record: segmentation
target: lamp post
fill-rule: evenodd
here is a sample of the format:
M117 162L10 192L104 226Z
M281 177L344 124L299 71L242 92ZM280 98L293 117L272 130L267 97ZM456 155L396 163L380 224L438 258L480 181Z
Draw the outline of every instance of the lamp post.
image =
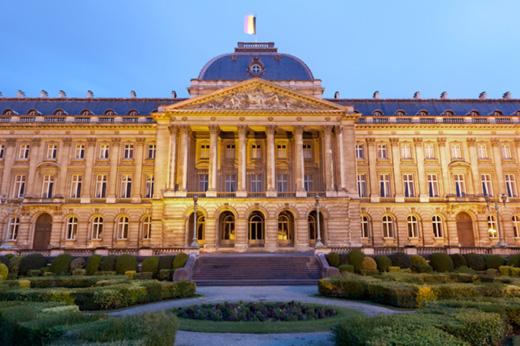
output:
M499 214L499 210L501 207L505 207L506 205L507 196L505 194L501 194L500 198L504 205L500 206L499 207L497 200L494 201L495 206L494 206L497 218L497 224L499 236L499 241L497 244L498 247L507 247L507 243L503 240L503 236L502 234L500 221ZM490 195L485 195L487 206L488 212L490 212Z
M199 245L197 239L197 205L198 197L196 194L193 198L194 204L194 219L193 238L190 247L195 248L199 248Z
M320 248L324 247L324 245L321 240L320 223L320 217L319 204L319 200L320 198L318 192L315 197L316 203L316 215L317 233L317 237L315 245L315 248Z
M22 206L22 204L23 198L12 199L9 201L7 197L4 195L0 199L1 209L8 209L9 211L7 226L6 228L4 241L2 245L0 247L2 249L11 249L11 246L9 244L9 234L11 223L11 219L12 217L14 204L19 204L18 210L18 214L20 213ZM9 206L6 205L9 203Z

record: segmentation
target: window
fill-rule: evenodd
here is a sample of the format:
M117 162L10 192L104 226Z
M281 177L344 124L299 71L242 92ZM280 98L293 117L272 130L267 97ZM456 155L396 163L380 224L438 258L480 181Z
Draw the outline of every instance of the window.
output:
M488 159L487 146L486 144L478 144L478 158L481 159Z
M56 159L57 155L57 144L48 144L47 149L47 154L46 158L49 159Z
M369 238L370 236L369 220L367 216L362 216L361 220L362 232L362 238Z
M379 145L378 146L378 158L383 160L388 158L387 153L387 145L383 144Z
M199 192L205 192L207 191L209 186L209 182L208 178L209 178L207 174L203 174L199 175Z
M101 144L100 147L99 155L99 159L108 159L109 157L109 144Z
M432 226L433 230L434 238L443 238L443 225L441 217L437 215L434 215L432 218Z
M69 217L67 221L66 228L66 240L75 240L76 238L78 223L78 219L75 217Z
M253 144L252 147L252 158L255 159L260 159L261 157L261 145L259 144Z
M129 221L128 217L124 216L123 216L118 219L117 226L117 239L120 240L124 240L128 239Z
M156 153L156 144L150 144L148 147L148 159L155 159Z
M19 159L28 159L29 157L29 153L30 145L28 144L21 144L20 147L19 155Z
M401 158L404 159L411 159L411 145L409 144L402 144L401 149Z
M517 193L515 181L515 176L512 174L505 174L505 180L506 184L507 192L508 197L517 197Z
M202 144L200 147L200 159L209 159L210 144Z
M415 197L414 188L413 175L411 174L405 174L404 176L403 174L404 191L405 197Z
M6 145L2 144L0 146L0 159L3 159L4 158L4 154L5 146Z
M482 174L481 177L482 188L484 196L491 196L493 195L491 185L491 176L488 174Z
M12 217L10 221L9 228L9 232L8 239L13 241L17 239L17 237L19 229L19 224L20 222L18 217Z
M492 238L497 238L498 236L497 228L497 224L495 216L491 215L490 214L487 218L488 227L489 233L489 237Z
M25 188L26 176L24 175L16 175L15 177L15 181L13 195L14 198L19 198L24 196Z
M364 148L362 144L357 144L355 148L356 154L356 159L364 159Z
M130 198L131 196L131 191L132 179L131 175L125 174L121 176L121 183L120 198Z
M262 175L251 175L251 192L262 192Z
M502 154L502 158L505 160L511 160L512 158L511 148L509 144L502 144L501 147Z
M303 158L306 159L312 159L312 145L310 144L303 144Z
M455 143L457 144L452 144L451 149L452 155L452 159L461 159L461 148L460 144Z
M278 144L277 147L277 158L280 159L286 159L287 157L287 146L284 144Z
M288 190L288 175L284 175L277 175L277 191L280 192L287 192Z
M428 173L427 178L429 193L429 197L439 197L438 183L437 179L437 175L433 174L429 174Z
M520 238L520 218L518 215L514 215L512 219L513 223L514 233L514 237L516 238Z
M313 176L311 175L304 175L304 187L305 191L309 192L314 191L313 188Z
M146 198L151 198L153 197L154 189L154 175L146 175L145 197Z
M279 214L278 221L278 239L281 240L292 240L293 238L293 228L294 230L293 223L293 218L292 214L286 211L284 211Z
M95 198L105 198L106 196L107 179L107 175L103 174L99 174L96 178Z
M359 196L360 198L367 197L366 182L366 175L364 174L360 174L358 175L357 176L357 180Z
M383 216L383 234L384 238L393 238L394 236L393 223L393 219L391 216L385 215L387 216Z
M85 145L83 144L77 144L75 148L75 154L74 158L77 159L84 159L85 149Z
M419 236L419 226L418 221L416 216L412 215L409 215L407 219L408 234L409 238L418 238Z
M80 198L81 194L82 180L82 176L80 175L72 175L71 182L71 186L70 197L73 198Z
M151 216L146 216L142 221L142 237L147 240L151 239Z
M227 144L226 147L226 158L229 159L234 159L235 157L235 144Z
M428 159L435 159L435 153L434 144L430 143L426 143L424 148L425 150L425 158Z
M235 183L236 179L234 178L237 176L233 175L225 175L225 192L235 192L236 186L235 188Z
M92 239L95 240L101 240L102 233L103 229L103 218L98 216L99 217L94 218L93 222L92 223Z
M455 181L456 193L457 197L465 197L466 194L465 191L464 175L460 174L457 174L453 176Z
M131 144L125 144L124 149L124 159L133 159L134 153L134 146Z
M390 197L390 183L389 174L381 174L380 176L379 174L380 186L380 196L383 197Z
M53 175L45 175L43 176L42 193L42 197L45 198L51 198L52 196L53 189L54 179Z

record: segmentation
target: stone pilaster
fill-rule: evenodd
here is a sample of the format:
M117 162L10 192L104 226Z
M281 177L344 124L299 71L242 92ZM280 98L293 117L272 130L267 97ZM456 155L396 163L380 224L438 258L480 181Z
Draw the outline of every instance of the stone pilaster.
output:
M207 197L217 197L217 189L218 167L218 137L220 130L217 125L209 125L210 137L210 141L209 174L208 189L206 193Z
M236 193L236 197L247 197L246 182L246 152L247 154L246 140L247 126L240 125L242 126L238 126L238 171L237 183L238 187Z
M275 187L275 166L276 168L275 159L275 146L274 142L275 126L266 126L267 148L267 167L266 171L267 179L267 184L266 197L276 197L277 193Z

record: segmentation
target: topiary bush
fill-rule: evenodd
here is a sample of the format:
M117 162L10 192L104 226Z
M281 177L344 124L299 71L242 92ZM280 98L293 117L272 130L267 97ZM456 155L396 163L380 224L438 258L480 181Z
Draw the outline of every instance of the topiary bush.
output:
M0 280L5 280L7 277L9 273L8 267L3 263L0 263Z
M116 263L118 256L114 255L109 255L105 257L104 257L100 264L99 269L99 271L115 271Z
M416 272L419 273L428 273L433 272L433 267L427 264L423 265L418 265L415 269Z
M70 269L70 265L73 259L73 257L69 254L61 254L56 257L52 262L51 267L51 271L56 274L67 273L69 273Z
M173 263L173 269L183 268L188 260L189 256L187 254L183 253L179 253L179 254L175 256Z
M466 260L463 255L459 254L452 254L450 256L454 264L454 268L456 269L460 267L467 266L467 264Z
M476 271L483 271L486 269L484 257L478 254L472 253L468 254L464 256L466 260L467 264L468 267Z
M340 265L350 264L348 257L348 254L341 254L339 255L340 259Z
M8 265L9 273L16 278L18 275L19 271L19 267L20 263L24 256L9 256L9 261ZM8 257L8 255L5 256Z
M361 269L361 265L365 257L365 255L361 250L357 249L352 249L348 254L349 263L354 266L355 272L357 272Z
M392 265L392 266L396 266L401 268L402 269L411 268L412 266L412 262L409 256L406 254L402 252L397 252L388 257L391 259Z
M45 257L41 254L37 253L35 253L23 257L20 261L19 266L19 275L26 276L29 270L36 270L46 266L46 261Z
M6 265L7 267L9 263L9 258L6 256L0 256L0 263L2 263Z
M497 269L501 266L505 264L505 258L501 256L497 255L488 255L484 257L486 268L487 269Z
M30 277L38 277L43 275L43 272L41 270L37 269L32 269L27 271L27 276Z
M152 256L145 258L141 266L141 272L149 272L153 273L153 276L156 277L158 273L159 269L158 268L160 262L160 258L157 256Z
M444 253L435 253L430 256L430 263L434 270L438 272L452 272L454 268L453 262L450 256Z
M176 256L168 255L166 256L161 256L159 260L158 269L159 271L165 269L173 269L173 261L175 257Z
M519 268L520 266L520 254L510 255L507 261L507 265Z
M116 262L116 270L117 274L123 275L126 271L136 271L137 269L137 260L135 256L128 254L124 254L120 256L119 256Z
M161 269L161 271L160 269L157 277L159 281L171 281L173 280L173 276L174 270L172 269Z
M427 265L427 262L425 258L419 255L409 255L410 259L412 262L412 268L415 272L416 271L416 267L420 265Z
M99 270L101 261L103 260L103 256L96 254L91 256L87 259L85 268L87 271L87 275L92 275Z
M340 271L340 273L354 273L354 266L349 264L343 264L338 267L338 268Z
M327 254L327 258L328 264L332 267L338 267L340 264L340 259L339 254L334 252L329 252L331 253Z
M377 267L380 272L387 272L389 267L392 266L392 262L389 257L384 255L380 255L375 258L376 264L377 262Z
M362 262L360 270L375 271L377 271L377 265L376 261L372 258L370 257L365 257Z
M71 262L70 267L71 271L78 269L84 269L86 264L85 260L82 258L76 258Z

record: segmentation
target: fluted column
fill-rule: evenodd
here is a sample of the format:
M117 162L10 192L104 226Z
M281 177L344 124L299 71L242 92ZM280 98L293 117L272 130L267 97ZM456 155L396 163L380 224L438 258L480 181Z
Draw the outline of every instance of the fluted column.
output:
M30 146L29 161L29 171L27 179L27 194L25 195L32 196L41 196L41 191L37 191L37 186L41 186L40 182L35 182L36 168L38 157L38 152L41 145L41 138L34 138L31 142Z
M323 126L323 132L324 136L322 137L324 141L324 159L323 163L324 169L325 183L326 193L327 197L332 197L335 195L334 192L333 179L334 181L333 170L333 166L332 145L331 140L332 126L328 125Z
M179 190L177 195L182 196L186 196L187 194L188 164L189 148L189 142L190 126L187 125L183 125L179 127L180 129L181 137L179 157Z
M135 170L132 189L132 203L140 203L142 195L142 174L143 158L144 150L145 138L137 138L136 140L137 144L136 149L135 166Z
M107 183L108 187L108 192L107 196L106 203L115 203L116 199L117 177L117 170L119 162L119 155L121 142L121 138L113 138L111 144L111 151L109 156L110 160L110 170L108 179Z
M345 172L345 162L343 146L343 128L340 126L335 126L334 130L336 135L337 155L339 163L339 179L338 183L339 187L338 192L338 196L342 196L346 195Z
M449 158L449 153L446 147L446 137L441 137L437 139L439 147L440 160L441 164L442 172L442 180L443 178L442 184L444 191L444 195L451 193L450 185L449 168L448 170Z
M507 189L505 183L502 164L502 158L501 153L500 142L499 138L493 137L495 138L491 138L492 148L493 148L494 164L496 168L496 173L498 189L495 193L496 196L500 196L503 193L507 193Z
M216 125L209 125L210 137L210 141L209 174L208 189L206 193L206 197L217 197L217 188L218 166L218 135L220 131L219 127Z
M295 171L296 180L295 178L296 186L296 197L307 197L307 193L304 187L304 170L303 147L303 126L294 126L295 140L295 167L296 173Z
M238 147L238 181L237 183L238 187L236 193L236 197L247 197L246 182L246 155L247 151L246 144L246 139L247 127L242 125L238 127L238 136L239 140Z
M399 142L399 138L390 138L390 140L392 151L392 155L393 171L395 186L395 202L404 202L404 198L402 178L401 174L400 163Z
M424 156L422 144L424 138L418 137L414 138L414 142L416 153L416 164L418 168L418 176L416 180L419 191L418 190L417 194L420 198L420 202L429 202L429 197L427 185L427 181L425 173L424 164Z
M61 167L59 174L57 185L56 194L62 195L64 197L70 197L70 190L69 192L66 185L67 179L68 167L69 165L70 151L72 140L71 138L63 138L62 143L63 144L58 154L58 161ZM87 187L83 185L82 193Z
M275 126L266 126L267 146L267 184L266 197L276 197L277 193L275 187L275 169L276 165L275 160L275 147L274 140Z
M9 187L9 179L14 176L11 174L11 170L14 163L15 157L16 156L14 152L16 143L16 138L8 138L5 144L4 164L3 169L2 179L0 189L0 196L12 197L12 191L8 191Z
M375 143L375 138L366 138L367 145L368 149L369 171L370 193L371 202L379 202L380 198L378 186L378 180L376 166L377 161L377 157Z
M469 160L471 168L472 173L473 187L473 194L480 194L482 190L480 183L480 177L478 169L478 154L476 148L476 141L475 137L467 137L467 142L469 149Z

